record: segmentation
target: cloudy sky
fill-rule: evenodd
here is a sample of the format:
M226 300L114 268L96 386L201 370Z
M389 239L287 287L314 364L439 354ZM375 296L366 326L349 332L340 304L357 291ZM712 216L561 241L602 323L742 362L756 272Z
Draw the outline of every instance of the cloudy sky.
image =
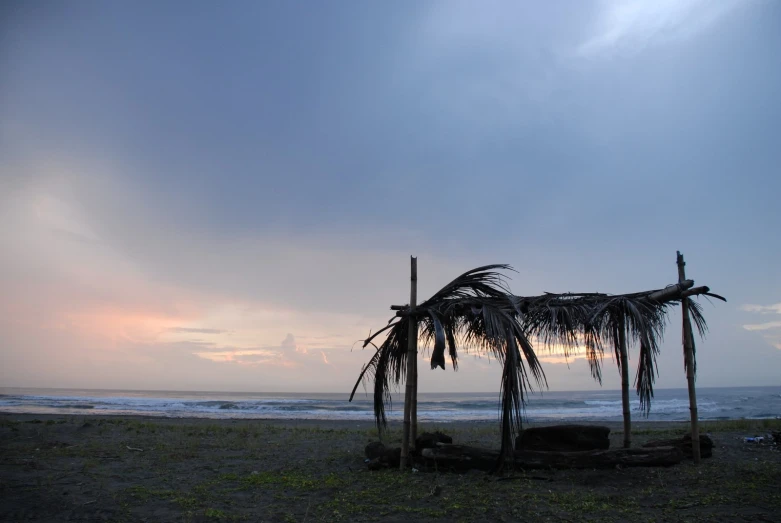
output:
M389 305L408 301L409 254L418 256L421 299L466 269L485 263L509 263L517 269L510 286L519 295L569 291L622 293L661 287L676 281L675 250L686 254L688 276L729 298L729 304L704 302L711 333L698 347L699 386L778 385L781 374L781 59L781 3L770 0L667 0L540 2L407 1L387 2L3 2L0 27L0 386L19 386L264 391L347 391L370 354L354 342L386 323ZM498 391L498 364L467 356L457 372L424 371L421 391ZM685 387L680 341L680 316L673 313L659 366L658 387ZM595 388L584 361L551 357L544 366L552 391ZM608 360L604 388L618 387L616 367Z

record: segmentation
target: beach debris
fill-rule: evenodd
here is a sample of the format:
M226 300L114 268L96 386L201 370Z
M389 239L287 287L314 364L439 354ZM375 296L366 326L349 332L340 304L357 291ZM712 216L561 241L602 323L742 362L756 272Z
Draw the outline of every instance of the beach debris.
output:
M623 467L665 467L680 463L684 458L683 452L678 447L663 447L581 451L573 452L545 451L515 451L511 456L514 467L526 469L606 469L615 468L617 464ZM460 445L446 445L435 448L423 449L421 453L422 457L436 464L439 470L448 469L464 471L473 469L491 472L495 471L500 451Z
M127 449L131 451L143 452L143 449L135 447L127 446L126 447Z
M383 468L395 468L399 466L401 454L401 448L387 448L380 442L372 442L367 445L365 449L365 453L368 461L366 461L369 470L379 470Z
M692 441L691 434L686 434L680 438L650 441L642 446L645 448L649 448L667 446L671 446L679 448L687 459L693 459ZM703 434L699 434L700 448L700 454L702 458L707 458L712 457L714 444L709 435Z
M370 442L365 448L365 454L368 460L378 458L383 455L385 451L385 447L383 443L379 442Z
M567 425L559 425L527 428L516 437L515 450L544 451L553 451L570 452L608 449L610 445L609 435L611 429L604 426L569 424Z
M419 435L416 439L416 443L415 448L419 451L425 448L434 448L438 446L438 444L452 444L453 441L451 437L439 431L431 433L425 432Z
M764 441L764 437L758 436L754 436L756 437L744 437L744 442L747 443L761 443Z

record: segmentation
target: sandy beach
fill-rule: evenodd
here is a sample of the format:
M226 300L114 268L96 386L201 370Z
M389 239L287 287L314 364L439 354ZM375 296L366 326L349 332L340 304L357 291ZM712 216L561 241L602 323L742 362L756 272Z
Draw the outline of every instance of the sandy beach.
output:
M463 474L426 472L368 471L364 462L364 446L378 437L372 423L359 422L180 419L108 416L60 416L5 414L0 416L0 519L6 521L488 521L781 521L781 455L768 444L746 444L742 438L781 429L779 420L707 422L703 428L715 441L714 456L696 467L689 461L670 468L631 468L616 470L530 471L499 479L476 471ZM456 443L499 448L497 423L449 423L421 426L421 430L440 429L453 436ZM683 434L686 423L640 422L635 425L632 444ZM390 445L400 442L400 428L394 424L383 440ZM619 447L622 436L619 424L606 424L612 427L611 447Z

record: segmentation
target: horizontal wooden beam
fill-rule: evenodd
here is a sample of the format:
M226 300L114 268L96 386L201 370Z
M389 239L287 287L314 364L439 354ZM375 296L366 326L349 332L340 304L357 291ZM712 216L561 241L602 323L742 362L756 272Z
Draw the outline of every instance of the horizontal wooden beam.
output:
M701 286L699 287L695 287L685 291L681 295L682 298L697 295L708 293L710 291L709 287L705 286Z
M691 280L685 280L677 284L671 285L664 289L652 293L647 296L648 299L659 302L665 302L680 299L683 292L693 287L695 281Z
M708 295L726 301L720 296L710 293L710 288L706 286L693 287L695 281L691 280L684 280L683 282L671 285L663 289L651 293L645 296L645 298L659 303L663 303L682 299L687 297L699 295ZM426 316L429 312L417 308L412 311L408 305L393 305L389 308L396 312L396 317L419 316ZM534 297L520 297L523 303L530 304L534 303ZM589 294L588 296L599 296L596 294ZM604 296L609 298L609 295Z

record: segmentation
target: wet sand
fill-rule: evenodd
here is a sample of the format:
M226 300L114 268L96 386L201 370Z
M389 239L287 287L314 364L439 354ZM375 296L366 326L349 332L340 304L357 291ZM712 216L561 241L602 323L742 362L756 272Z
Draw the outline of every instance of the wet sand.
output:
M781 521L781 454L766 444L745 444L742 438L781 429L779 420L712 422L703 425L715 442L714 456L696 467L689 461L670 468L632 468L616 470L531 471L500 479L475 471L464 474L366 470L363 448L378 437L370 422L306 420L241 420L173 419L123 416L73 416L0 414L0 521L428 521ZM419 431L439 429L453 436L455 443L499 448L498 422L423 424ZM633 444L684 434L687 423L639 422L634 425ZM392 424L383 441L389 445L399 445L401 427ZM621 424L604 423L612 428L611 447L621 446Z

